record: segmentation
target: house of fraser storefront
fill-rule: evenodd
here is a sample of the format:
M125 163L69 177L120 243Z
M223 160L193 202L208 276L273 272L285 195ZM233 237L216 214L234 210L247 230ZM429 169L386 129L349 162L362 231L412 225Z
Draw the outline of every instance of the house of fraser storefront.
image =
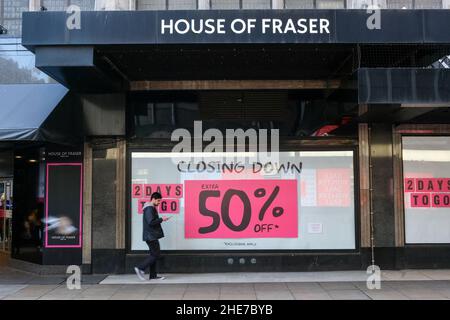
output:
M83 144L48 148L46 155L45 215L52 218L63 213L58 198L67 198L67 212L76 230L70 237L45 229L44 255L49 264L83 263L87 272L129 272L146 248L141 239L142 206L153 191L160 191L165 199L159 213L174 217L164 225L166 236L161 242L163 253L161 268L168 272L336 270L365 268L373 262L383 268L436 267L450 266L450 178L449 73L442 59L450 54L450 39L446 31L450 22L450 12L445 10L293 10L150 11L82 12L79 19L64 12L33 12L24 14L22 44L36 54L36 66L67 87L78 102ZM238 149L255 134L257 141L275 141L270 129L279 129L279 154L276 160L259 157L261 150ZM243 140L227 140L231 129L235 134L240 128L250 136ZM188 149L178 150L181 136L190 138ZM226 146L218 154L211 144L220 141ZM170 141L175 130L178 140Z

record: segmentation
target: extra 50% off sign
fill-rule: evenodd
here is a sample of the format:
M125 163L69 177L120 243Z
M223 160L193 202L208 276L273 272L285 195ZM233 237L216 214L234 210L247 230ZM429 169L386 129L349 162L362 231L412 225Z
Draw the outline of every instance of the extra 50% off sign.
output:
M294 238L298 238L298 215L297 180L206 180L200 181L190 180L185 182L185 234L186 238Z

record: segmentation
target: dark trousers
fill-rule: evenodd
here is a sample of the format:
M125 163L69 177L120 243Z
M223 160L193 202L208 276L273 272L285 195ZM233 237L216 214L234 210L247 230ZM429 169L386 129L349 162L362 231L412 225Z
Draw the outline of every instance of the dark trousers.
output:
M156 271L156 267L157 261L160 256L160 245L158 240L153 240L155 241L148 241L146 242L150 250L149 255L138 267L139 269L144 271L148 268L150 268L150 278L155 278L157 275Z

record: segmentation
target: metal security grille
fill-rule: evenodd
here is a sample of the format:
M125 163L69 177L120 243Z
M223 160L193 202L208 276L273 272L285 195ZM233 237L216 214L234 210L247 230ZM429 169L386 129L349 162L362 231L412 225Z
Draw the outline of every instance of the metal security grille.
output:
M450 55L450 46L446 45L421 45L419 46L410 44L412 45L363 45L359 47L359 67L370 67L374 68L379 67L429 67L435 62L444 57Z
M287 110L288 96L286 92L277 92L239 91L207 91L200 93L199 100L200 111L203 119L207 119L240 120L246 121L259 120L271 121L280 119L283 115L283 110Z

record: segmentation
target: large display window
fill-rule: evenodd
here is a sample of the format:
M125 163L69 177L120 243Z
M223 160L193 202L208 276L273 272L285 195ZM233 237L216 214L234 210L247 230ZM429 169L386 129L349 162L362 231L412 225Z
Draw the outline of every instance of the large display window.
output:
M405 228L405 244L450 243L450 136L403 136L402 141L404 188Z
M142 208L152 192L159 191L164 198L159 210L161 216L170 215L174 217L162 225L166 236L161 241L161 250L310 250L333 249L356 249L355 220L354 151L302 151L280 152L278 162L246 161L241 163L229 160L235 156L251 158L251 153L239 154L228 153L223 155L202 153L197 155L185 153L143 152L131 152L130 216L131 222L131 250L148 250L142 239ZM191 160L193 155L203 157L197 161Z

